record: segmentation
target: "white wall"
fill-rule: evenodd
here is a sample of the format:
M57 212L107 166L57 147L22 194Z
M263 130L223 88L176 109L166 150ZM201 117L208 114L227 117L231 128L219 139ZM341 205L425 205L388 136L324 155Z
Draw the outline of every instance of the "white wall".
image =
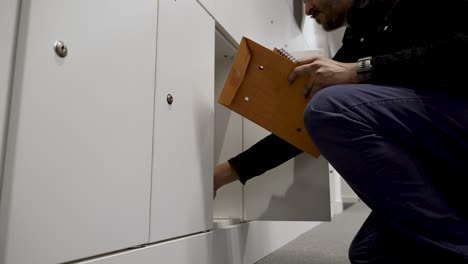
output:
M324 50L326 56L330 56L330 51L328 34L324 31L320 25L315 22L316 21L311 18L307 16L304 20L303 30L304 42L304 49L313 49L318 48Z
M306 21L302 31L296 24L293 14L293 9L292 0L239 0L235 1L229 0L216 0L214 15L217 20L234 38L238 43L244 35L269 48L277 47L281 48L285 48L291 51L312 48L318 48L326 46L326 38L315 34L321 31ZM308 37L304 38L305 33Z

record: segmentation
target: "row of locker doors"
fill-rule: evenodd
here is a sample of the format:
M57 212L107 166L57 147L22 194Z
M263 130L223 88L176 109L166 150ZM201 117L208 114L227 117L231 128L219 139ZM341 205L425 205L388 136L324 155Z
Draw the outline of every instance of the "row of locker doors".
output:
M24 0L21 6L17 46L0 210L0 264L19 263L61 263L204 231L212 228L213 204L211 192L213 159L222 162L267 135L257 127L214 103L230 66L229 58L235 53L235 46L218 33L215 42L215 21L195 0L146 0L133 3L123 0L75 1L43 0L40 4L30 0ZM229 195L217 200L215 216L269 220L323 220L330 216L327 165L323 159L314 161L302 156L264 177L258 178L241 190L239 185L232 185Z
M207 230L212 227L212 195L214 88L214 20L196 1L190 0L104 0L42 1L24 0L21 5L5 161L0 212L0 264L34 263L61 263Z

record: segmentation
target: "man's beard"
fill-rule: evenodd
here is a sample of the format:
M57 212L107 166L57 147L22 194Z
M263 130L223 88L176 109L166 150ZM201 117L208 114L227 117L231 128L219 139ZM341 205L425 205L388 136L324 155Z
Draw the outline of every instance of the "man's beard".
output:
M336 18L337 19L331 19L327 16L324 16L323 19L320 24L324 30L328 32L333 31L337 29L342 27L344 25L344 21L345 20Z
M331 31L335 30L343 26L345 21L344 15L343 15L337 7L333 5L332 1L326 1L322 8L323 11L322 16L321 24L323 29L328 32Z

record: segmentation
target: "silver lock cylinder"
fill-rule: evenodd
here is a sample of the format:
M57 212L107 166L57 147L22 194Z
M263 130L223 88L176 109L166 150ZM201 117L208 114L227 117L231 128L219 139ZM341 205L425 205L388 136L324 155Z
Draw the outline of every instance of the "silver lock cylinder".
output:
M61 41L56 41L54 45L55 51L58 56L62 58L64 58L66 57L68 53L68 49L66 45Z
M167 98L167 103L170 105L172 105L174 99L172 95L170 94L168 94L166 100Z

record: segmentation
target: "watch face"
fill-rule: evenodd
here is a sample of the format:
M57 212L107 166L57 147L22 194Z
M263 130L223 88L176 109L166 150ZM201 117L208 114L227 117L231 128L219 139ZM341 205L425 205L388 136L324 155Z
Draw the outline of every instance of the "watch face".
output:
M290 0L293 1L293 13L297 26L301 29L302 29L304 21L305 16L304 9L304 1L302 0Z

